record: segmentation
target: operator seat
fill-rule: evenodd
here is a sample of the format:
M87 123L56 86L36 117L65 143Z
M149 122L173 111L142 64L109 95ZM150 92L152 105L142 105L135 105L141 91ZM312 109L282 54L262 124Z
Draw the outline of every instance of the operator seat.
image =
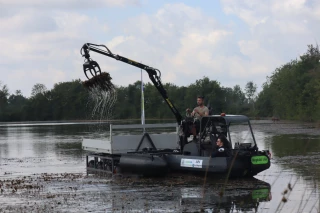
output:
M223 145L225 146L225 147L231 150L232 149L232 145L230 141L226 138L227 143Z
M224 133L218 133L213 131L210 135L210 139L212 143L212 146L215 147L216 142L218 138L222 135L224 136L227 142L225 143L224 144L224 145L226 148L231 150L232 149L232 145L230 141L227 139L226 134L227 133L222 132Z

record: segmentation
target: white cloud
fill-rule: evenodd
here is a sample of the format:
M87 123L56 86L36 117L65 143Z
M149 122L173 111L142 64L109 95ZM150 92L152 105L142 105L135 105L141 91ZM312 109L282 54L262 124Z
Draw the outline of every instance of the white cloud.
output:
M91 1L85 0L9 0L11 1L5 0L0 0L0 5L2 5L2 7L11 8L38 8L50 10L53 9L73 9L84 8L86 9L94 7L115 6L121 6L121 7L129 5L138 5L140 4L139 0L89 0Z
M252 41L246 40L241 40L238 42L240 49L241 53L248 56L252 56L251 57L255 55L257 50L258 50L260 45L258 41L256 40L250 40Z
M43 12L33 9L26 9L17 14L13 14L9 16L0 17L0 32L1 30L0 44L3 51L0 51L0 63L2 78L3 82L8 85L11 91L21 89L24 95L30 96L32 86L36 83L45 83L47 88L51 88L54 84L63 81L79 78L82 65L75 67L76 61L83 61L79 52L81 47L93 33L104 34L105 30L102 26L106 26L106 23L101 23L96 18L73 12L54 11L48 12Z
M307 11L306 4L306 0L286 0L282 1L273 1L272 4L272 11L275 12L279 12L292 14L296 14L303 13Z
M166 5L157 11L155 15L142 15L127 21L125 29L126 36L132 36L132 40L121 43L114 52L118 51L135 60L141 60L146 63L162 70L165 79L173 79L175 84L184 85L191 83L204 76L221 81L224 86L233 86L237 84L245 85L248 80L255 80L260 85L265 81L265 77L284 61L282 57L278 58L270 44L277 45L278 40L273 37L268 38L270 31L266 31L266 35L263 30L254 28L269 22L268 13L262 15L261 21L254 24L247 23L253 29L245 39L237 37L236 32L229 28L221 26L211 17L206 16L200 9L195 9L182 4ZM261 6L253 2L250 7ZM171 78L168 76L173 74L177 77ZM133 74L128 73L133 79L135 78ZM257 37L257 39L249 39L253 37ZM153 23L151 27L148 23ZM261 33L261 37L256 35ZM252 16L256 15L252 12Z
M243 1L221 0L221 3L225 12L228 14L232 14L237 16L241 19L247 24L251 27L255 27L260 24L263 24L267 22L280 22L290 24L292 25L297 22L303 20L311 19L315 20L320 18L318 14L320 10L320 1L316 0L284 0L280 1L276 0L262 1L249 0ZM276 26L276 30L281 28L284 25Z
M129 40L133 41L135 38L132 36L124 37L126 36L118 36L114 37L111 41L107 42L107 47L110 49L112 49L117 46L127 41L131 41Z
M107 45L113 53L118 54L161 70L163 83L170 82L179 85L187 85L204 76L220 81L223 86L233 86L237 84L244 86L247 81L252 80L260 86L275 68L295 57L305 50L307 45L315 42L320 36L320 28L315 27L319 23L320 11L320 1L291 1L287 0L279 2L275 0L259 2L254 0L237 1L227 0L222 0L221 3L226 14L244 21L238 26L239 21L222 25L213 16L205 14L201 8L193 7L181 3L164 5L151 14L143 13L124 19L119 18L108 19L101 14L93 15L94 8L122 7L128 5L140 5L140 1L130 0L114 1L108 0L80 1L71 0L67 1L42 1L38 0L22 1L0 1L0 5L5 8L0 15L0 45L2 49L0 53L1 81L9 86L12 91L21 89L25 95L29 95L32 87L35 83L45 83L48 89L60 81L69 81L73 79L85 79L82 69L83 60L79 51L82 45L87 42ZM110 72L114 83L118 85L126 85L140 79L140 70L136 68L107 57L92 52L91 57L99 63L103 71ZM241 32L236 30L241 27Z
M125 33L132 39L122 43L122 37L116 39L121 40L121 45L115 46L113 52L123 54L127 57L157 68L162 71L163 81L171 79L178 85L185 85L194 82L196 79L201 78L205 75L209 75L213 77L212 70L216 70L215 73L223 72L222 69L216 67L220 50L223 46L219 42L228 40L228 36L233 34L222 27L211 17L206 16L200 9L190 7L184 4L169 4L164 6L153 15L142 15L128 20L125 26ZM139 79L136 73L127 74L132 75L132 79Z
M3 49L11 51L1 51L0 56L5 57L10 62L11 60L16 61L27 59L52 60L58 58L60 54L64 55L71 50L71 46L75 47L75 42L82 40L89 36L87 32L98 31L101 34L102 28L99 31L100 23L96 20L87 16L74 13L51 13L46 15L41 13L40 18L38 13L34 13L21 13L20 15L16 15L11 18L0 19L1 22L0 31L4 32L0 38L0 42ZM44 31L40 24L47 25L49 22L42 19L48 20L52 27ZM41 31L36 29L30 30L33 25L38 27Z
M220 41L226 38L226 36L231 33L223 30L213 30L207 34L203 32L186 34L180 40L181 45L177 52L175 56L173 56L172 63L182 73L189 75L199 74L205 70L209 70L215 67L215 56L218 54L214 53L220 49L216 46ZM195 66L192 66L192 62ZM200 68L196 68L197 65Z
M223 9L226 14L235 14L251 27L254 27L260 24L261 24L265 23L268 19L268 14L264 14L264 12L267 8L260 1L250 0L241 1L225 0L221 0L222 6L223 4Z
M248 58L241 61L242 66L247 64L247 69L249 73L252 70L257 70L257 73L263 73L269 76L275 68L299 56L300 52L305 52L308 44L315 44L318 40L320 36L320 28L316 27L319 21L320 1L314 0L309 1L303 0L287 0L279 1L275 0L263 1L248 0L242 1L220 0L226 14L235 16L241 19L245 24L243 29L249 29L245 35L238 43L241 53Z

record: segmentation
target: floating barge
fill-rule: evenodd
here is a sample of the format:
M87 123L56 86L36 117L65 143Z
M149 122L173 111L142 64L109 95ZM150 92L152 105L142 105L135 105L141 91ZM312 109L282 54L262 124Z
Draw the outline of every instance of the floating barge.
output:
M83 70L88 79L85 84L87 88L97 87L102 91L109 91L112 85L110 81L111 77L102 73L100 67L97 62L91 59L90 55L90 51L106 56L146 71L150 79L175 117L177 123L169 124L125 125L110 125L110 131L109 138L101 139L83 139L82 146L84 150L89 151L86 162L88 171L99 171L108 172L112 174L126 173L130 173L148 176L163 176L169 173L177 172L216 175L221 174L230 176L247 177L252 177L270 167L270 154L268 150L259 150L251 127L250 120L245 115L224 115L226 114L204 116L200 120L192 117L183 117L168 96L166 91L161 81L161 74L160 70L127 58L113 53L104 45L100 45L89 43L85 43L82 47L80 52L85 59L83 66ZM245 143L242 141L232 141L230 130L230 125L238 125L246 125L251 136L251 143ZM224 145L228 151L228 155L224 157L211 157L213 152L217 150L216 143L217 139L222 136L226 138L228 142ZM116 130L128 131L131 133L126 135L120 134L115 134ZM173 128L174 131L164 133L160 128ZM145 130L137 134L132 134L136 129ZM152 133L148 129L158 130ZM218 150L224 152L223 148ZM88 75L92 75L91 79ZM194 129L197 131L190 131Z
M179 172L180 173L193 173L213 175L225 175L241 177L252 177L270 167L270 154L268 150L263 150L259 151L255 139L248 117L241 115L228 115L224 116L214 115L201 118L199 137L195 140L190 137L181 148L179 127L176 123L158 124L148 124L142 125L138 124L126 125L110 125L110 133L109 138L103 139L83 139L82 146L84 150L88 151L86 162L88 172L107 172L113 174L134 174L146 176L163 176L169 173ZM238 141L232 142L230 132L230 125L238 125L247 125L250 135L250 139L254 143L241 143ZM217 136L222 134L226 135L229 142L228 147L231 152L231 156L225 157L211 157L211 154L215 148L215 143ZM117 130L130 132L127 135L116 133ZM149 128L152 133L148 133Z

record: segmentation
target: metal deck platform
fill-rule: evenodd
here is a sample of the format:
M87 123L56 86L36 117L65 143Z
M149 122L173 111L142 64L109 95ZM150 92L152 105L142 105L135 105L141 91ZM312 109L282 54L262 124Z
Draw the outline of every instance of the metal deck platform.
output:
M142 124L120 125L110 125L110 136L103 139L96 139L84 138L82 142L82 149L88 152L86 156L86 162L87 172L91 173L102 172L113 174L116 174L116 165L119 161L121 154L137 152L142 152L145 148L149 151L156 151L164 149L170 149L174 150L179 148L179 142L178 127L177 123L165 123L163 124L148 124L140 125ZM115 130L120 130L121 134L117 134ZM146 131L150 129L151 135ZM134 134L130 134L130 133L135 130ZM136 132L136 130L140 130L140 132ZM130 132L127 134L124 132Z

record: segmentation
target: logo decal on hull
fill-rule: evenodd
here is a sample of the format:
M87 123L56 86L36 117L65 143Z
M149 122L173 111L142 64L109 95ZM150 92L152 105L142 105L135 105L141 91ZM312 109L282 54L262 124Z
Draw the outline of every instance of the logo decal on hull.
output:
M182 157L180 166L183 167L199 168L202 168L202 164L203 160L195 159L187 159L183 158Z
M267 156L262 155L260 156L255 156L251 157L251 160L252 164L256 165L267 164L269 161L267 157Z
M267 189L261 189L253 190L252 193L252 199L256 200L257 199L268 199L269 193L270 195L269 189L265 188Z

